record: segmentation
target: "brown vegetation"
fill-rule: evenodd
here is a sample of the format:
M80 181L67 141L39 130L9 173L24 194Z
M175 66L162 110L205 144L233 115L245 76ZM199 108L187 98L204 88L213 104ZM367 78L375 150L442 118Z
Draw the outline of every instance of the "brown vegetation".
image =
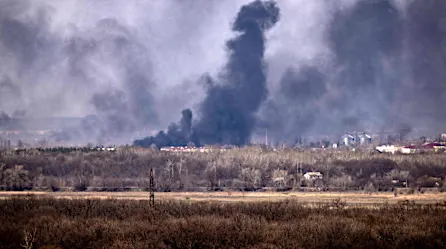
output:
M42 151L34 150L0 153L0 189L9 190L35 190L58 191L64 190L85 191L110 191L145 190L148 186L148 175L150 167L154 169L157 191L243 190L250 191L265 189L284 190L307 190L304 188L332 191L361 190L369 192L382 191L392 191L396 188L406 187L405 184L419 192L423 188L435 187L440 190L445 188L446 164L446 154L404 155L388 155L376 153L337 151L311 151L287 150L273 151L258 147L251 147L206 153L172 153L148 149L119 148L116 152L53 150ZM304 179L301 174L310 171L319 171L323 173L323 179L308 181Z
M306 207L291 201L277 202L233 203L174 201L158 201L153 208L149 207L148 201L126 200L57 199L32 196L0 200L0 248L7 248L72 248L255 248L444 248L446 244L446 204L420 205L409 202L403 202L397 205L380 205L373 208L348 207L338 199L329 203Z

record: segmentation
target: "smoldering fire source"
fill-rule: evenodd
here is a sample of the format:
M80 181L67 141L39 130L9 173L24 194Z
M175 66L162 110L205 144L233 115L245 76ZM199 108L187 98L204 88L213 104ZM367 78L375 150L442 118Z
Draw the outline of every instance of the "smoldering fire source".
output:
M271 141L292 141L301 136L316 134L334 134L352 130L387 131L403 130L406 136L431 135L444 132L446 95L446 2L441 0L339 0L218 1L214 0L94 1L0 0L0 129L31 129L34 120L45 118L78 118L79 122L68 125L53 135L60 141L131 143L146 146L184 145L191 142L198 144L247 144L267 128ZM177 124L179 113L183 117Z

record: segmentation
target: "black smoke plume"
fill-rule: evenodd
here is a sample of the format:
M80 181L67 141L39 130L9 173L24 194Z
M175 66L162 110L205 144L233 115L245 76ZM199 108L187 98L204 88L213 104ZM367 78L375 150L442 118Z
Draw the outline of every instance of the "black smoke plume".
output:
M225 70L215 84L208 89L207 95L201 106L201 118L195 128L201 143L206 144L227 144L242 145L248 143L255 124L255 114L267 95L267 89L264 63L263 58L265 47L264 32L275 24L279 17L279 10L273 2L266 2L257 1L242 7L233 25L232 30L242 33L234 39L227 42L227 46L230 56Z
M137 140L133 143L136 145L149 147L148 146L166 147L164 146L184 146L188 145L191 141L192 114L192 112L189 108L182 111L182 117L179 124L172 123L168 128L167 132L162 131L158 132L156 136L148 137L141 140Z
M257 0L241 8L231 29L239 34L233 39L229 40L226 44L229 55L229 59L224 69L216 79L208 78L209 82L206 96L199 109L200 118L193 128L193 142L198 145L205 144L224 144L243 145L250 142L251 134L256 124L256 113L268 94L266 81L264 60L265 42L264 32L270 28L279 20L279 10L275 3L271 1L266 2ZM141 141L135 141L135 145L149 145L153 143L159 145L183 145L176 140L177 132L175 125L168 128L167 134L160 132L157 136L147 138ZM160 139L164 142L157 143Z

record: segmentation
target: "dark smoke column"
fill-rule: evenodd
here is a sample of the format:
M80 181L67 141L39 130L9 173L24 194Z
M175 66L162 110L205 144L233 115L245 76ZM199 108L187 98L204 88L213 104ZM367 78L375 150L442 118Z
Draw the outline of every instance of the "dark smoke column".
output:
M255 114L267 95L267 91L264 60L265 41L264 32L272 27L279 20L279 9L273 1L261 1L257 0L241 8L231 30L241 33L236 37L226 43L229 53L229 60L224 70L218 78L217 83L211 82L207 95L201 106L201 119L194 128L195 136L199 141L194 142L201 144L226 144L243 145L248 143L256 121Z

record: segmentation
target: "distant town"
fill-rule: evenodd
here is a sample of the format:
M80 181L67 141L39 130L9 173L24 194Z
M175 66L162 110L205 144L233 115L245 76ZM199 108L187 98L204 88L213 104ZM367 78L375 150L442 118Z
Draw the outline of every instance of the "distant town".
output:
M340 150L363 151L373 151L381 153L389 153L393 154L397 153L406 154L433 153L446 152L446 132L435 137L421 137L417 139L410 139L406 138L397 132L380 132L374 133L362 131L345 132L342 136L306 136L298 137L294 143L276 142L268 142L268 138L254 140L251 145L260 145L272 149L286 149L293 148L317 150ZM77 143L60 139L56 134L60 133L61 129L43 129L39 130L25 129L0 129L0 150L15 150L36 148L47 149L59 147L88 148L105 151L114 151L116 147L127 145L131 145L131 139L143 134L136 134L129 139L130 144L100 144L93 141L86 143ZM219 146L211 146L197 147L190 143L188 146L170 146L158 148L154 145L150 146L162 151L175 152L210 152L217 149L221 151L227 150L236 147L231 145Z

